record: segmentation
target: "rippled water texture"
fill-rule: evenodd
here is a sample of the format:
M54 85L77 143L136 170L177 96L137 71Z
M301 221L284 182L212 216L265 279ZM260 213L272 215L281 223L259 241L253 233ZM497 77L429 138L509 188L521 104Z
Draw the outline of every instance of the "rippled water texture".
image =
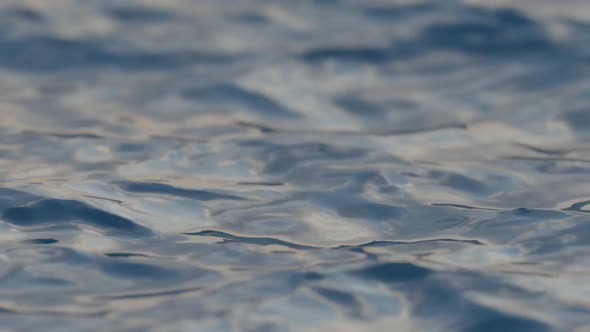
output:
M590 324L590 3L584 0L474 0L470 1L278 0L2 0L0 4L0 322L1 330L43 331L465 331L589 331Z

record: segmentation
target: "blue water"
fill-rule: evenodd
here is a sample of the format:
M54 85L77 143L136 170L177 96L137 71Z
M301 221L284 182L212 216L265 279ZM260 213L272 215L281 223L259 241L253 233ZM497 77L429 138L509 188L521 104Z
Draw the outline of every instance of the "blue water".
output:
M473 0L469 1L319 0L4 0L0 2L0 330L39 331L535 331L586 331L590 330L590 5L585 0Z

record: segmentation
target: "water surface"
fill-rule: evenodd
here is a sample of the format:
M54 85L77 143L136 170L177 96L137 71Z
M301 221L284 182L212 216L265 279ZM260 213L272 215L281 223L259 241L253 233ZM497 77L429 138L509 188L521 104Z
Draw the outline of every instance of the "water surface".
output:
M582 0L455 1L269 0L86 0L5 0L0 3L0 320L1 330L88 331L569 331L590 329L590 156L590 5Z

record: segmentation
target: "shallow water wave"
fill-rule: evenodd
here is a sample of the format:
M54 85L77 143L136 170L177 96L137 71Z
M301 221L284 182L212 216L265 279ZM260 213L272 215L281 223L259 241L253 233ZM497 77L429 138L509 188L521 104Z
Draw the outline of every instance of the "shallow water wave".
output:
M309 0L299 1L139 0L135 1L9 0L0 2L0 323L5 330L256 331L582 331L590 327L588 240L590 152L589 7L577 0L552 1L403 1Z

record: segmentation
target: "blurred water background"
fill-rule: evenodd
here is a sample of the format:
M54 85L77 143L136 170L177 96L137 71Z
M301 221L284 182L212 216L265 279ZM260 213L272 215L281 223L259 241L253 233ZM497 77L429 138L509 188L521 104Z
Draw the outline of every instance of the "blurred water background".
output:
M590 2L582 0L476 0L472 1L300 0L5 0L0 2L0 326L2 330L37 331L531 331L590 331Z

